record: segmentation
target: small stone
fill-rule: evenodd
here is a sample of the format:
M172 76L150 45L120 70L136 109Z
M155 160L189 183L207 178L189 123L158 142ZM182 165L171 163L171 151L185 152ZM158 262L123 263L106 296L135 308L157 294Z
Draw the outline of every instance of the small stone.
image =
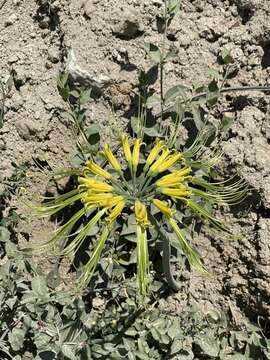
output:
M17 15L13 13L13 15L12 13L4 23L5 27L13 25L18 19L18 16Z
M93 5L91 1L86 1L83 6L84 11L84 15L89 19L91 19L93 12Z
M56 48L53 47L48 50L48 59L53 63L58 63L59 61L59 50Z
M2 138L0 138L0 150L6 150L6 143L4 139Z
M122 38L128 40L136 37L141 33L143 32L143 25L140 19L140 14L132 8L128 7L127 7L123 10L122 14L119 14L119 21L113 28L113 33L120 38Z
M19 92L16 91L12 97L10 104L10 108L14 111L18 111L23 105L24 102L22 97Z
M37 122L29 119L22 119L18 121L17 121L15 125L17 131L20 137L24 140L31 140L32 137L38 135L38 134L41 130Z

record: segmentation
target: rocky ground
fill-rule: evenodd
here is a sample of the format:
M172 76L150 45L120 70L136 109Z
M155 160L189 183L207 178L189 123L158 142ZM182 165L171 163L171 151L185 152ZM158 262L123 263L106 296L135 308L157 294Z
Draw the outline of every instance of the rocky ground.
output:
M98 101L90 104L88 108L88 116L91 122L99 122L104 137L111 135L111 99L115 109L124 114L129 107L138 82L138 69L146 66L143 47L144 41L157 42L160 36L156 19L162 1L114 0L57 0L53 1L39 0L0 0L0 76L5 79L12 75L14 85L7 101L4 126L0 131L0 148L1 154L0 169L1 177L8 176L13 172L14 164L29 162L29 174L37 173L36 164L45 162L58 166L70 164L75 148L75 142L70 125L63 116L66 106L57 92L56 79L60 70L68 69L74 80L98 90L101 95ZM227 95L225 108L236 115L237 120L223 146L227 163L231 170L240 171L254 189L253 196L242 206L233 210L236 216L235 227L245 233L241 240L232 242L207 236L202 233L195 241L209 269L218 274L216 280L203 280L187 273L183 274L183 291L169 296L165 305L168 311L178 311L188 301L196 301L206 306L237 307L256 320L258 316L270 317L270 178L269 155L270 129L270 94L253 93ZM205 81L209 67L217 67L219 54L224 47L230 49L238 64L238 73L230 85L270 85L270 8L268 0L185 0L181 10L171 25L168 35L168 44L177 50L179 57L166 67L167 84L180 83L190 84L194 81ZM31 184L32 193L43 192L46 185L40 173ZM32 238L35 231L40 233L40 223L30 223L26 231Z

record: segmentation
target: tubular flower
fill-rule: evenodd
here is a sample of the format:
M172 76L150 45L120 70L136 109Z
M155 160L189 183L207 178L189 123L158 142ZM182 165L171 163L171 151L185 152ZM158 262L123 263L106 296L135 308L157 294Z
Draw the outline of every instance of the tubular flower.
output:
M158 199L153 199L153 203L161 212L163 214L167 217L173 217L176 212L176 211L170 208L167 204L167 203Z
M110 225L114 223L117 218L119 217L123 210L125 206L125 202L122 200L120 200L114 207L110 212L106 219L107 221Z
M141 139L135 139L134 144L132 156L132 163L134 170L136 170L138 166L139 162L140 155L140 151L141 143L142 145Z
M145 167L144 166L144 171L147 171L150 166L155 160L159 154L161 150L164 145L164 141L160 140L157 140L155 145L151 151L150 152L146 160Z
M99 176L104 177L106 179L112 179L112 175L95 163L93 163L95 162L91 160L86 163L86 170L88 170L92 173Z
M179 160L182 158L182 154L178 153L171 155L161 164L157 167L156 172L160 173L165 171L169 169L171 167Z
M127 161L129 164L132 160L132 156L129 143L127 135L123 135L121 138L121 142L124 154Z
M127 217L134 211L136 221L137 281L140 294L145 296L149 290L150 282L150 266L148 248L149 227L155 227L157 236L163 241L163 261L164 271L169 283L172 277L169 270L170 266L165 267L170 261L170 244L170 240L162 227L166 221L166 228L175 233L174 238L191 266L203 274L207 273L199 255L186 238L183 230L186 217L185 209L189 209L196 217L211 227L219 231L231 234L225 224L214 216L205 204L221 203L232 204L237 203L246 195L248 188L246 183L238 177L235 182L233 178L221 183L209 182L196 174L200 161L191 161L184 153L168 149L163 140L157 139L153 148L148 151L146 147L142 148L142 139L135 138L132 152L129 143L128 138L125 134L120 140L127 163L122 169L119 161L108 145L104 146L104 155L108 161L108 171L104 169L93 160L87 161L84 168L72 175L77 175L78 187L56 198L51 199L42 207L35 207L35 212L41 216L52 215L77 202L81 202L80 209L64 224L58 229L52 239L46 243L38 246L37 250L46 251L50 246L58 256L69 256L75 254L87 238L94 236L89 254L89 260L83 268L82 274L79 280L79 290L88 285L108 240L112 246L113 229L116 222L121 218L116 228L122 242L125 238L118 229L127 221ZM72 235L68 244L63 250L59 245L65 238ZM100 228L98 235L91 235L93 226ZM146 159L142 167L138 167L141 154L141 159ZM114 176L109 172L116 169ZM152 214L153 206L157 211ZM207 168L202 164L201 169ZM181 216L177 214L180 210Z
M115 170L116 171L119 173L121 172L121 167L120 165L113 154L108 144L107 143L104 147L103 155L104 155L107 160L112 166Z
M182 170L175 171L172 173L164 176L155 182L158 187L171 187L178 186L184 182L187 178L186 174L187 175L189 174L193 171L192 170L189 166L189 168Z
M184 187L182 188L161 188L160 192L165 195L178 199L186 198L191 196L191 192L185 189L187 188Z
M106 183L90 178L83 177L79 177L78 179L79 185L80 183L81 188L93 191L94 192L113 192L114 188L110 185Z
M103 207L109 206L108 205L109 200L113 199L113 194L105 193L95 193L89 192L91 193L86 193L82 199L83 202L88 205L96 205L96 207L102 206Z
M135 203L135 215L137 223L144 228L145 228L150 225L147 214L147 210L145 204L141 202L138 200L136 200Z
M162 154L161 155L151 166L149 171L151 176L156 176L158 172L159 171L157 171L160 165L163 164L163 163L169 155L170 154L170 150L166 148L162 150Z

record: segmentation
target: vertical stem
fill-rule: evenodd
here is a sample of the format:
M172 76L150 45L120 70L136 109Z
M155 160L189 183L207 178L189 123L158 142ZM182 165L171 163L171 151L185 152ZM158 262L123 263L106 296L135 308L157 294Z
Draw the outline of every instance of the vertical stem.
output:
M159 130L161 130L161 124L163 120L164 116L164 69L165 48L166 42L167 32L168 22L167 15L167 10L168 0L164 0L164 27L165 25L162 42L161 53L160 71L160 98L161 114L161 118L160 123Z

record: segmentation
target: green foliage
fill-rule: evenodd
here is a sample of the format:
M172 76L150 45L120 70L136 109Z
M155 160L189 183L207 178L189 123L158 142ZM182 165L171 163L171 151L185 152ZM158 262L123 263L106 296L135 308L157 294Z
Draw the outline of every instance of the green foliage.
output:
M244 320L238 327L223 314L213 310L203 314L197 306L188 307L177 316L168 315L149 303L146 308L140 307L136 299L130 295L126 296L119 291L104 299L103 306L93 307L89 305L93 299L75 298L68 292L52 288L49 281L33 263L32 259L24 256L17 250L16 246L7 240L5 245L7 256L3 264L0 268L0 355L1 359L69 360L108 359L154 360L175 359L187 360L192 359L214 359L227 360L240 359L247 360L268 359L270 354L270 341L264 337L261 329Z
M13 81L11 75L5 82L0 78L0 130L3 126L4 122L5 106L5 103L6 99L12 88Z
M78 151L74 159L74 166L82 165L89 156L96 153L99 147L100 139L100 127L96 124L87 125L86 120L86 111L87 113L86 105L92 100L92 94L91 89L73 85L69 81L69 73L60 73L57 80L57 85L58 91L63 100L68 103L69 111L65 113L69 121L73 124Z

